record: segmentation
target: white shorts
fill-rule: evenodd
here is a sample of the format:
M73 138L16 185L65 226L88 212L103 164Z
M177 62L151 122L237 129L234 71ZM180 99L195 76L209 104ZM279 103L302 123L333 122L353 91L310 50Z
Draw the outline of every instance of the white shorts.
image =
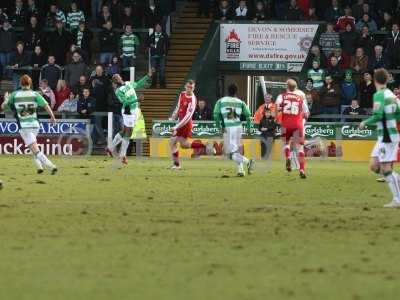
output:
M138 109L136 109L130 114L126 114L122 113L123 121L124 126L127 127L133 128L135 125L137 118L138 113Z
M224 138L224 149L226 154L231 154L239 151L242 144L242 127L227 127L226 129L225 127Z
M383 163L388 162L393 162L397 161L398 149L398 142L393 143L389 143L377 142L374 147L371 154L371 157L376 158L377 158L379 162Z
M26 146L29 146L37 142L37 140L36 138L38 134L39 129L34 129L31 128L27 129L20 129L19 133L24 142Z

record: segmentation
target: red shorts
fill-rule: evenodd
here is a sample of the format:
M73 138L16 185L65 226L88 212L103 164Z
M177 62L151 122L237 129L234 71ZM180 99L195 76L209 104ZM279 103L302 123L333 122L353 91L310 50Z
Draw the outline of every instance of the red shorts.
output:
M176 137L180 137L185 139L193 137L192 136L192 125L190 124L188 124L178 129L177 132Z
M282 127L283 132L283 136L284 136L287 143L291 140L289 139L293 139L294 142L297 142L301 144L304 144L304 127L302 126L303 127L291 128L286 128Z

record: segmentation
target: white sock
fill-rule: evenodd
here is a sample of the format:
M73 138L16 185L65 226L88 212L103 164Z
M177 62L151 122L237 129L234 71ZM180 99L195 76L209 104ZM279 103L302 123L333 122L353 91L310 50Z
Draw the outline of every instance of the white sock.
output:
M129 138L124 137L122 140L122 142L120 152L120 157L125 157L127 153L127 150L129 146L130 140Z
M239 163L238 166L238 173L244 173L243 163Z
M394 172L390 172L384 176L387 183L393 196L393 198L396 202L400 202L400 189L398 179L398 174Z
M36 157L42 164L51 169L57 168L56 167L42 152L38 152L36 155Z
M111 144L112 149L114 149L122 142L123 138L120 133L117 133L114 138L112 142L112 146Z
M241 155L240 153L236 152L233 154L232 155L232 161L233 159L236 163L240 164L241 163L248 163L249 161L246 157Z
M38 170L43 170L43 166L40 160L34 155L33 156L33 160Z

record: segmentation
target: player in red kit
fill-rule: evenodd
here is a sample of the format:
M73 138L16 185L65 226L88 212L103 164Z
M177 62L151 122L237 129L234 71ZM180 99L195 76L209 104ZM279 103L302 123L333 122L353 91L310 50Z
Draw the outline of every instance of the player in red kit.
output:
M170 140L170 148L172 156L173 164L171 169L180 169L181 167L179 156L178 142L182 148L187 149L191 148L196 149L204 148L204 145L200 141L196 141L190 142L189 139L192 135L192 130L193 126L192 119L197 103L195 94L194 96L195 83L193 80L187 80L185 87L185 91L181 93L179 97L178 104L170 120L178 120L177 124L173 127L173 131L172 136Z
M306 102L304 93L297 89L297 84L295 80L289 79L287 82L287 91L277 97L276 104L281 114L281 123L285 145L284 150L286 161L286 167L287 171L291 171L291 144L292 142L297 149L298 159L300 166L300 178L306 178L305 171L304 133L304 121L309 117L309 110Z

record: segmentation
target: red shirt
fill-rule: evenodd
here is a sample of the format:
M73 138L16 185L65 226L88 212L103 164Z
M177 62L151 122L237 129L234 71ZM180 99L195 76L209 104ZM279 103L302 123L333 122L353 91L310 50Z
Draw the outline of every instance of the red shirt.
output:
M308 108L302 96L298 94L291 92L287 92L278 96L276 103L279 106L282 113L281 115L282 121L281 120L282 127L291 129L296 128L303 128L304 124L303 121L305 112L308 112Z
M190 96L187 95L186 92L182 92L180 95L176 112L179 120L178 124L176 126L177 129L187 125L190 126L192 125L192 119L196 106L196 96L193 94Z
M65 100L69 98L70 92L70 90L67 86L66 88L59 91L55 91L55 95L56 103L54 109L54 110L58 110L57 109Z

